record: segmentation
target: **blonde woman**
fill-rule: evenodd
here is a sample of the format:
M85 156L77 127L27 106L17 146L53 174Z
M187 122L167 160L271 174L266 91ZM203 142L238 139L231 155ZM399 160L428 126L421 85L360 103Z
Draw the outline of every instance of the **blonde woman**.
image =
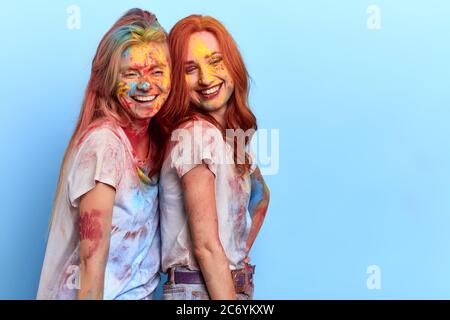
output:
M161 129L154 117L165 103L170 90L170 61L165 32L152 13L138 9L132 9L119 19L101 40L92 64L92 71L77 125L64 157L54 206L49 238L38 293L38 299L150 299L159 282L160 250L157 177L161 166Z

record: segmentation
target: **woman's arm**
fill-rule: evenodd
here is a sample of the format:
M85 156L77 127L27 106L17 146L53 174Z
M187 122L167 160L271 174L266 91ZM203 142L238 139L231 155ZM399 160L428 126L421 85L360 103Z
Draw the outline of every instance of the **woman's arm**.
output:
M112 222L112 215L115 193L115 189L105 184L97 182L95 187L81 197L79 209L80 209L80 287L77 297L79 299L103 299L104 280L104 276L110 241L110 234Z
M258 166L251 175L251 193L250 198L249 205L248 209L252 220L251 227L247 241L246 249L248 254L260 230L264 220L269 204L270 197L270 193L268 188Z
M215 175L203 164L192 169L182 177L182 182L185 204L195 256L199 264L211 299L229 300L236 299L235 291L228 260L226 256L219 237L215 195Z

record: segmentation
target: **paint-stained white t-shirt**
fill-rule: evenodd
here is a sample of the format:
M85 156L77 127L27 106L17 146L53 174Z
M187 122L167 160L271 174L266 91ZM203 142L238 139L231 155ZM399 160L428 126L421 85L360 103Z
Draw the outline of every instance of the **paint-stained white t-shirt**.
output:
M251 191L250 173L255 169L253 164L251 172L241 176L237 172L233 159L233 148L225 142L221 133L213 124L204 120L194 120L185 124L172 135L173 143L163 164L160 177L160 197L162 256L162 271L167 272L168 267L183 266L191 270L200 270L194 255L187 216L184 206L181 179L186 173L200 164L205 163L215 176L215 185L216 205L218 221L219 237L229 262L230 270L242 268L246 257L246 244L251 224L251 219L247 210Z
M39 299L75 299L79 285L79 207L80 197L95 187L96 181L112 186L116 189L112 218L109 253L106 265L104 284L104 299L146 299L150 297L159 282L160 254L159 218L158 205L158 186L155 180L146 183L139 178L137 171L137 162L133 154L131 145L124 131L118 126L109 123L105 123L87 133L71 154L66 167L66 173L59 196L56 200L55 215L50 231L37 297ZM144 175L148 173L148 168L143 168Z

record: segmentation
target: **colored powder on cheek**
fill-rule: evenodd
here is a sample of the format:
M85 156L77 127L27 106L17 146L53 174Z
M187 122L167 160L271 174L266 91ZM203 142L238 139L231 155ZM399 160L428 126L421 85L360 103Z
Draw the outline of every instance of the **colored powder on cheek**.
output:
M170 70L167 68L165 71L163 76L161 80L160 86L161 90L163 88L167 91L171 90L170 89Z
M170 91L171 87L170 86L170 79L168 77L164 77L162 80L160 86L159 84L159 88L163 91L167 91L166 92Z
M228 70L226 69L223 61L221 61L218 65L212 66L212 68L211 72L218 73L216 74L221 74L223 77L227 77L228 79L229 75Z
M202 64L202 69L207 71L205 76L209 77L212 76L217 76L218 72L216 71L218 71L214 66L209 64L210 63L204 63L206 64Z
M131 96L135 94L137 90L137 87L138 83L134 81L132 83L131 81L128 85L129 90L125 93L129 96Z
M123 96L127 95L127 92L132 88L129 86L124 82L120 82L118 85L117 91L117 95L119 96Z

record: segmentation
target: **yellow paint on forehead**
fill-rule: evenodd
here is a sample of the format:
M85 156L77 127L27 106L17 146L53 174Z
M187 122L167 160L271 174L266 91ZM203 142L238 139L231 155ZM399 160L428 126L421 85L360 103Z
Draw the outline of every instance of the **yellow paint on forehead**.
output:
M194 35L192 37L191 35L190 45L190 49L195 59L201 59L212 54L214 51L210 49L207 43L198 37Z
M128 48L126 57L128 57L129 62L132 63L141 65L145 64L148 58L149 48L147 45L135 45Z
M128 56L129 63L140 65L147 65L159 63L163 63L167 64L168 62L167 55L164 49L162 44L149 43L149 44L134 45L129 48L127 58Z
M156 44L158 45L151 45L151 51L149 54L150 58L154 60L157 63L161 63L168 64L169 58L169 53L167 49L166 51L165 45L161 44Z

